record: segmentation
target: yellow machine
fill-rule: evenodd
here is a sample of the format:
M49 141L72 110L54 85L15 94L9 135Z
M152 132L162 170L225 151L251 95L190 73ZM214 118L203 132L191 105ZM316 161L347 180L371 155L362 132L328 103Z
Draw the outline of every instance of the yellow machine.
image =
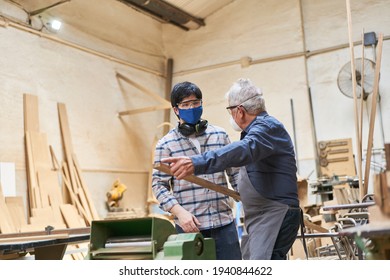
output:
M110 191L106 193L107 198L107 202L108 210L112 212L118 211L122 211L119 207L119 200L121 200L123 196L123 194L127 189L127 187L117 179L113 184Z

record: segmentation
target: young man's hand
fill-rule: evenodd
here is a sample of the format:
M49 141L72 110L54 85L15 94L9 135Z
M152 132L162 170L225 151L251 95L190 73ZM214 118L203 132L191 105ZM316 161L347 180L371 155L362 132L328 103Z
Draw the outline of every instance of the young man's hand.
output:
M200 226L200 224L197 218L185 209L180 205L176 203L175 207L174 205L170 211L170 212L178 218L180 227L182 228L184 232L188 233L193 232L199 232L199 230L198 226Z

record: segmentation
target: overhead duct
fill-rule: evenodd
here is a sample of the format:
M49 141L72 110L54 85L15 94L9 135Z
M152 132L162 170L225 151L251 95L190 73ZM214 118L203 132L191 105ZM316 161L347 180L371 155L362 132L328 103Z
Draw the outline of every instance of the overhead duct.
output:
M191 15L184 11L164 1L160 0L117 0L125 4L158 20L161 22L169 23L187 31L197 29L202 26L205 26L204 20Z

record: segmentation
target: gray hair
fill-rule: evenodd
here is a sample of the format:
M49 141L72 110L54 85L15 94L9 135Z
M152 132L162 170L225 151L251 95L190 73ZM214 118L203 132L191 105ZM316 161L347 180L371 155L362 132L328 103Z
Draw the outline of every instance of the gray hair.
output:
M229 106L242 105L249 114L253 114L257 115L263 111L266 111L265 102L261 89L257 87L248 79L241 78L235 82L226 94L225 97L228 100Z

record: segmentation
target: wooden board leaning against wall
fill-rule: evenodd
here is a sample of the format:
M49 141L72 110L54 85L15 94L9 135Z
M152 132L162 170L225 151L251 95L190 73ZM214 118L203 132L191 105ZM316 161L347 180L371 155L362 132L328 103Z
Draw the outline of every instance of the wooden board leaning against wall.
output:
M100 219L92 200L88 187L83 179L81 170L76 156L73 151L70 132L65 104L58 103L59 119L64 148L65 160L60 166L52 148L47 141L47 135L39 130L38 96L24 94L25 153L26 157L27 187L27 196L26 209L22 196L10 197L4 197L0 189L0 211L6 215L1 215L0 224L0 233L4 234L31 233L38 231L44 231L56 229L85 228L90 226L92 220ZM79 254L72 254L72 259L83 259ZM83 243L72 246L82 247Z

